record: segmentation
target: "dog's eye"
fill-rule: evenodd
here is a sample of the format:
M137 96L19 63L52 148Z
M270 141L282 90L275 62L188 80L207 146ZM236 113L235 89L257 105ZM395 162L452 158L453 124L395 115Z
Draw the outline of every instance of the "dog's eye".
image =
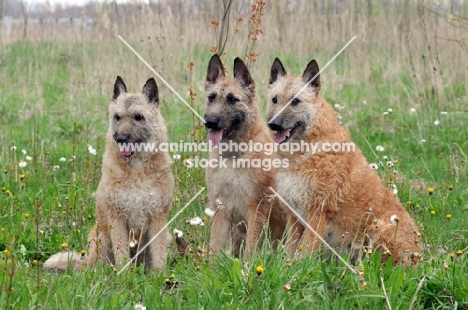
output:
M277 104L277 96L276 96L272 98L272 100L273 104Z
M296 105L298 105L301 101L299 99L295 98L296 99L292 100L291 104L295 106Z
M144 119L143 115L139 114L135 114L134 117L134 118L136 121L140 121Z
M115 114L114 117L116 121L118 121L122 118L117 114Z
M228 103L233 104L234 104L240 101L238 98L237 98L232 94L228 94L228 96L226 98L228 102Z
M209 102L213 102L216 98L216 94L214 93L213 93L209 95L208 98Z

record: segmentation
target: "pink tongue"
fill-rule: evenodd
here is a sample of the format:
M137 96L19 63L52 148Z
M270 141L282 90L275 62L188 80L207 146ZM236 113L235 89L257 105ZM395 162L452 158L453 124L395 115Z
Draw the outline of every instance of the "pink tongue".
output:
M131 147L130 147L120 150L120 154L123 156L127 157L132 155L133 151Z
M280 143L284 141L289 135L290 131L290 129L286 130L280 131L277 131L274 135L274 140L275 142Z
M208 133L208 141L211 142L212 146L214 147L218 145L222 138L223 132L222 130L216 130L210 129Z
M132 155L132 151L122 151L119 153L123 156L127 157Z

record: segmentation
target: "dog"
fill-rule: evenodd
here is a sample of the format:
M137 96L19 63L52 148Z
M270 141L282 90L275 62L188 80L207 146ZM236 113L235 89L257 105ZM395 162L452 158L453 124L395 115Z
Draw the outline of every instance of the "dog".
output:
M222 144L233 143L237 145L252 143L274 143L269 130L256 103L255 96L255 84L245 63L239 58L234 59L233 78L226 77L224 67L219 57L216 53L210 58L205 84L206 104L204 117L208 141L213 148L210 153L210 160L220 161L218 165L207 165L205 177L208 193L208 203L216 212L213 218L210 240L210 252L215 253L226 250L237 256L243 255L246 260L255 252L264 238L263 228L268 224L270 236L273 241L281 240L286 229L294 226L288 222L292 217L278 203L273 197L273 192L268 188L275 187L275 168L266 165L275 159L273 153L251 150L243 150L235 148L220 151Z
M101 177L96 194L96 223L88 236L88 256L84 259L80 259L80 254L63 252L52 256L43 265L44 269L65 270L70 265L76 269L93 265L99 260L119 267L128 259L134 256L140 248L147 244L151 238L161 231L163 232L136 258L138 264L145 263L145 270L164 270L167 251L171 237L167 229L163 229L167 221L167 217L173 201L174 177L171 169L172 161L167 152L147 152L135 145L146 143L156 145L168 142L166 125L159 109L158 87L154 79L150 78L144 86L141 94L127 93L127 87L119 75L115 82L112 100L109 106L109 126L106 138L106 146L103 160Z
M354 146L348 133L338 122L332 108L319 94L321 87L318 63L313 59L300 77L289 77L281 61L277 57L271 67L269 84L267 109L270 129L274 132L274 140L287 151L279 150L277 154L280 158L289 160L289 167L277 169L276 182L278 194L333 247L349 254L352 262L362 259L364 253L371 253L373 249L379 250L387 256L393 255L395 263L401 261L408 264L415 264L420 258L420 236L416 224L389 188L385 186L374 169L372 169L359 148L351 151L336 148L328 153L323 151L312 153L304 147L293 148L294 143L298 146L313 143L329 151L331 145L349 147ZM321 244L311 230L305 229L298 248L316 250ZM290 151L299 148L295 153Z

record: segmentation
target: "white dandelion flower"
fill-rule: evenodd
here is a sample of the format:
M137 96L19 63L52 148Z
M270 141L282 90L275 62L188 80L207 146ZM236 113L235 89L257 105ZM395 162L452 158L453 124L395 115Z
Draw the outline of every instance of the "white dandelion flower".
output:
M183 236L183 232L181 230L175 229L174 228L173 234L178 238L182 238Z
M438 126L439 124L440 126L440 121L439 120L435 120L434 123L434 125Z
M372 169L377 170L378 169L378 165L375 163L371 163L370 166Z
M388 115L389 113L390 112L387 111L383 112L383 115Z
M379 145L376 147L376 150L379 152L381 152L385 150L383 146Z
M58 165L54 165L56 166L53 166L53 170L55 171L59 169L60 167Z
M26 153L28 152L24 149L20 152L24 155L28 154Z
M173 157L174 160L177 161L181 159L181 155L177 154L174 154Z
M415 108L411 108L409 111L411 112L409 113L415 113L416 111L416 109Z
M141 304L135 304L134 309L135 310L146 310L146 306L145 306Z
M92 155L96 155L97 153L96 149L95 149L90 145L88 145L88 152Z
M365 99L363 102L364 105L367 105L367 101Z
M64 157L62 157L58 160L61 162L66 162L66 158Z
M426 142L426 140L425 139L421 139L420 142L422 144Z
M210 217L213 217L214 216L216 212L210 208L206 208L205 210L205 214Z
M383 160L385 161L388 161L388 156L383 156Z
M388 113L392 113L393 111L393 109L392 108L388 108L387 111Z
M441 111L440 114L442 115L446 115L449 113L446 111Z
M32 157L31 156L27 156L24 158L28 161L31 161L32 159Z
M398 194L398 190L396 185L394 184L392 184L393 189L392 190L394 195L396 196Z
M138 243L138 241L134 239L130 241L129 244L130 248L134 248Z
M10 149L12 151L14 151L18 148L16 146L12 146Z
M387 167L392 168L390 167L394 167L394 162L392 161L388 161L387 163Z
M390 222L395 225L397 225L397 224L399 221L399 219L397 215L395 214L393 214L390 218Z
M20 161L18 165L19 167L23 168L27 166L27 163L24 161Z
M382 162L380 162L377 164L381 167L383 167L384 166Z
M189 224L193 226L204 226L204 222L203 221L200 217L197 216L189 220Z

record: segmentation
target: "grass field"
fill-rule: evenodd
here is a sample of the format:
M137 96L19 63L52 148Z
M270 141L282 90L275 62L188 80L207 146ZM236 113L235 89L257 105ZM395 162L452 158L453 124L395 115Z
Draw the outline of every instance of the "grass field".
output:
M260 253L245 264L225 253L207 263L205 255L192 255L186 259L178 254L175 243L171 244L166 273L145 275L140 268L132 267L119 274L111 266L99 265L94 269L57 275L43 272L41 265L49 256L66 248L78 251L86 249L88 232L94 224L94 194L99 178L107 121L107 109L116 75L122 75L130 91L140 91L143 84L153 73L116 37L120 33L199 113L203 115L205 72L219 29L209 22L219 20L219 10L205 15L194 12L180 12L194 19L181 24L176 12L137 23L129 16L120 26L83 35L55 28L51 35L36 36L32 28L27 39L5 38L0 48L0 183L0 309L132 309L137 303L152 309L384 309L468 309L468 125L467 53L449 38L460 38L467 33L439 19L438 24L428 8L431 4L402 2L406 7L387 11L391 6L375 3L371 14L357 1L341 14L323 13L315 2L297 1L305 7L295 8L278 1L267 2L257 41L251 50L257 55L250 68L258 90L258 102L264 113L269 70L274 57L279 56L290 74L300 75L310 59L315 58L322 68L355 34L358 38L321 74L322 96L335 107L338 116L370 163L384 163L378 170L385 183L396 183L399 199L418 224L422 234L423 260L417 267L406 269L401 266L381 265L379 253L371 254L357 266L364 274L366 286L342 264L325 260L319 252L301 260L296 260L264 244ZM161 110L167 121L171 141L197 142L206 140L206 132L201 123L161 81L157 80L160 90ZM206 195L205 191L169 227L182 230L194 253L207 247L211 220L204 212ZM204 170L185 167L184 160L195 156L206 157L204 153L189 153L174 161L176 188L171 215L175 215L204 185ZM250 9L232 13L231 23L241 31L230 35L223 60L232 75L232 60L253 45L248 40ZM204 218L204 226L191 226L187 221L196 215ZM310 16L293 14L297 10L311 10ZM386 161L395 161L395 167L387 168ZM315 25L305 26L311 18ZM189 89L196 93L191 99Z

